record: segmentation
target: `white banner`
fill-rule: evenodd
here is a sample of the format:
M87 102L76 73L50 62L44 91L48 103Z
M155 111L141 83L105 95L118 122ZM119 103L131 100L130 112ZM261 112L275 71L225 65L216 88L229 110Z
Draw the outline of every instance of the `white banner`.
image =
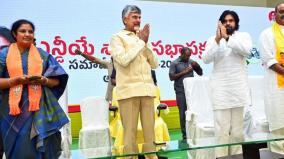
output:
M173 84L169 79L168 74L170 62L180 56L178 51L181 46L188 46L193 50L193 54L192 58L198 62L202 67L204 71L204 75L208 75L212 71L212 66L203 64L199 56L203 53L207 38L215 34L219 17L224 10L233 10L237 12L240 18L240 31L245 31L250 33L256 46L259 34L265 28L271 25L272 8L244 7L179 3L153 2L138 1L108 0L99 1L93 0L86 0L82 1L76 0L8 0L1 0L0 7L1 12L0 19L0 25L10 28L13 22L19 19L26 19L30 20L35 24L36 28L35 34L37 46L51 53L64 67L70 77L68 85L69 104L79 104L82 98L93 95L96 96L104 96L107 84L107 70L103 69L97 65L89 62L74 53L75 48L79 48L86 53L107 60L111 60L107 49L111 35L124 28L121 17L121 12L125 5L130 4L134 4L140 7L142 11L142 26L146 23L150 23L151 29L150 41L160 61L160 66L156 71L158 83L161 89L161 96L163 100L168 99L175 99ZM263 74L257 50L255 48L252 52L252 58L248 59L250 75L259 75Z

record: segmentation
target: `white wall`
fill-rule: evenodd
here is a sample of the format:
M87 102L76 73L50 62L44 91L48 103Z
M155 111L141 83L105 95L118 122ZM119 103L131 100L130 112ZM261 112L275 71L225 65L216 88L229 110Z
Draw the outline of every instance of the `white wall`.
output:
M283 2L283 0L147 0L150 1L157 1L170 2L174 2L191 3L206 4L210 4L227 5L242 6L246 6L263 7L273 7L278 3Z

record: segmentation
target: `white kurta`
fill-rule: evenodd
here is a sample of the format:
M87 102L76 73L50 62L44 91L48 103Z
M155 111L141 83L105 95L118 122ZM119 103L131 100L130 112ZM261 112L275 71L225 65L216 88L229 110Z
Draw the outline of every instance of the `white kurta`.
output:
M210 77L211 97L213 108L213 110L233 108L248 106L250 104L250 100L248 82L248 75L247 71L246 58L250 53L252 46L252 41L250 36L248 33L240 32L236 32L229 38L228 43L225 39L221 39L219 46L215 40L215 36L209 38L207 42L205 51L202 57L204 63L209 63L214 62L213 71Z
M265 69L266 67L265 79L264 77L265 85L264 83L265 90L264 97L266 113L267 119L269 123L269 127L270 131L276 130L282 128L284 128L284 88L278 88L277 83L277 74L271 69L268 68L277 62L275 56L276 52L276 48L272 29L271 27L266 29L261 33L259 41L259 49L260 53ZM284 28L282 25L282 31L284 34Z

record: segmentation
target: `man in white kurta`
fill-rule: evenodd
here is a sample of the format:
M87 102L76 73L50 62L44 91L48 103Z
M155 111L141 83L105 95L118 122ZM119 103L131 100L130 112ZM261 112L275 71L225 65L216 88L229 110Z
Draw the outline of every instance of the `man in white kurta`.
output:
M216 35L208 39L205 51L202 57L205 64L213 63L213 70L210 79L210 91L214 115L215 136L219 138L221 143L225 144L229 142L229 137L243 138L243 111L245 106L249 105L250 101L249 94L247 69L246 62L246 58L250 53L252 47L252 43L250 35L244 32L238 32L239 24L239 18L236 12L227 10L222 13L219 19ZM241 146L233 146L229 147L216 148L216 157L227 156L227 155L241 153Z
M274 134L279 134L284 135L284 87L278 84L278 76L284 76L284 71L283 62L279 61L276 56L277 52L276 39L276 35L274 34L273 27L278 24L279 28L279 35L283 37L283 38L278 39L280 43L284 44L284 1L275 7L275 11L276 15L275 19L276 21L271 27L266 29L261 33L259 41L259 49L263 64L266 69L265 78L265 98L264 96L265 103L266 115L268 120L270 132ZM284 142L272 142L269 146L272 151L284 154ZM282 53L284 50L284 48L282 48Z

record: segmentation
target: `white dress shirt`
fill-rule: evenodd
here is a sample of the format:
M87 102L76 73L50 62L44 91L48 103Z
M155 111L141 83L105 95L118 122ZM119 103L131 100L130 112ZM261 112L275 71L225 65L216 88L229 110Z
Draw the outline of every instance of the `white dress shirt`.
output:
M202 57L205 64L213 62L213 69L212 73L210 77L211 97L213 108L213 110L222 109L234 108L247 106L250 104L250 100L248 82L248 76L247 69L246 58L250 53L251 48L252 50L252 42L251 37L248 33L236 31L232 36L230 36L229 40L221 39L218 45L215 40L215 36L208 39L205 50Z

